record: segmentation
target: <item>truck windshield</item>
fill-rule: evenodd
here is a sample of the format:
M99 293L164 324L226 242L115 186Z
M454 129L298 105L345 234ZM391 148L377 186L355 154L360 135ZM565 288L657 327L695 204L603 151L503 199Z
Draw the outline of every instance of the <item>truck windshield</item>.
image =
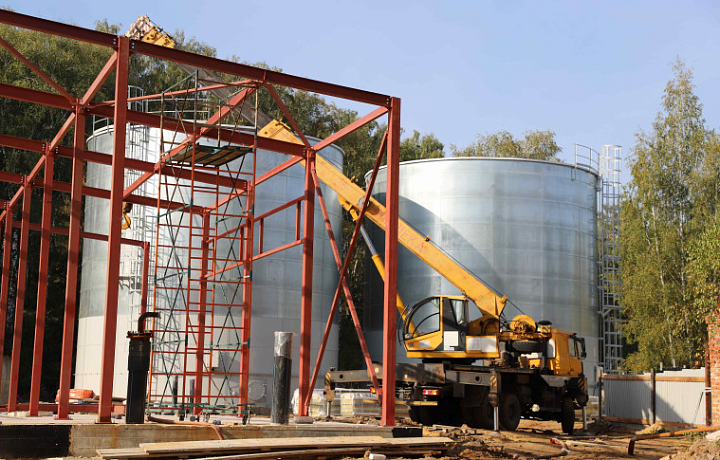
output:
M426 335L440 330L440 298L436 297L426 300L414 308L412 313L406 320L406 327L407 329L405 334L406 338L411 338Z

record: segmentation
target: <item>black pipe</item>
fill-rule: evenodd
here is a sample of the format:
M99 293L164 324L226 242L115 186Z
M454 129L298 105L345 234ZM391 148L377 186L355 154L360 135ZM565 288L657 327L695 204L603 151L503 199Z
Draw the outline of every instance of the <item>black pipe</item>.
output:
M274 355L273 402L271 412L271 422L278 424L287 424L290 405L290 382L292 366L292 337L293 333L287 332L275 332Z
M127 336L130 340L128 359L128 379L126 409L126 424L140 424L144 423L145 410L147 391L148 372L150 367L150 359L152 332L145 332L144 323L146 318L151 317L159 318L159 313L155 312L147 312L140 315L138 326L139 332L128 332Z

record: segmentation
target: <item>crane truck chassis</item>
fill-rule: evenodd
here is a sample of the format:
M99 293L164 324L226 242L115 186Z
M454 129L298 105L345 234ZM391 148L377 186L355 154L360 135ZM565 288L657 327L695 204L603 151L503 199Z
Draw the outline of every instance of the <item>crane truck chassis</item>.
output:
M443 338L439 345L431 345L437 353L445 354L445 358L433 359L425 357L421 363L398 363L396 369L396 398L409 406L409 415L413 421L426 425L438 424L459 426L463 423L475 428L515 430L522 417L560 422L564 433L573 434L576 407L584 408L588 401L587 380L582 371L582 360L585 356L585 340L569 332L554 328L547 321L536 324L527 316L516 317L509 325L502 325L494 334L477 337L469 336L468 329L474 329L462 319L467 312L467 300L460 296L440 296L442 302L433 302L439 297L432 297L418 303L407 315L402 331L408 355L412 356L413 339L427 339L435 334ZM363 385L370 381L368 372L364 370L348 371L331 370L325 377L325 396L327 401L334 400L336 387ZM479 338L485 339L484 356L491 356L492 340L496 342L497 358L476 360L452 358L453 352L468 357L467 344ZM427 307L428 302L440 305L436 314ZM382 365L374 364L376 375L382 375ZM454 332L463 339L458 341Z

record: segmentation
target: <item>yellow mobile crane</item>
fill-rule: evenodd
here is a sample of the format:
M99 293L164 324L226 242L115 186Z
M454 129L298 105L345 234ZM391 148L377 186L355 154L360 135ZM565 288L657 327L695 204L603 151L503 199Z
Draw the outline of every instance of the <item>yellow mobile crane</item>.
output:
M525 314L506 322L502 315L508 298L497 293L435 245L429 236L421 235L400 218L397 241L457 287L462 294L432 296L407 309L398 296L397 307L402 320L401 334L408 358L419 358L422 362L397 365L397 392L409 406L412 420L425 424L467 424L474 427L514 430L522 417L560 421L564 432L573 433L575 406L584 407L588 399L587 384L581 360L585 357L585 341L573 333L553 328L549 322L537 322ZM337 193L342 206L356 218L366 192L322 157L317 156L315 168L319 179ZM250 121L258 121L260 136L302 144L285 124L251 108L244 107L241 114ZM174 48L174 40L146 16L141 16L126 35L132 38ZM336 385L370 381L366 371L330 371L325 379L327 389L332 390ZM385 206L371 197L365 216L385 230ZM197 73L199 81L215 82L217 78L206 70L182 65L188 73ZM363 231L379 272L383 275L382 262ZM474 303L481 313L478 319L470 320L469 302ZM233 91L226 87L212 91Z

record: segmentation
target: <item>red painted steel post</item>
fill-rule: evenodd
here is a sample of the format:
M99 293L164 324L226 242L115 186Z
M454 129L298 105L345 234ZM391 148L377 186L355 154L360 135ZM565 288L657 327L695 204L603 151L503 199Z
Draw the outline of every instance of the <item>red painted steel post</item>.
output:
M124 182L124 165L126 142L127 99L128 83L129 41L126 37L118 36L118 57L116 69L113 144L113 157L111 171L111 189L108 240L107 275L101 372L100 395L98 414L98 423L111 423L112 398L115 356L119 279L119 263L121 247L121 224Z
M249 360L251 325L252 303L252 277L254 246L254 217L252 213L254 208L255 184L254 181L250 186L247 195L248 202L245 208L249 210L246 216L246 224L243 235L244 239L242 243L244 247L242 252L243 268L243 304L241 338L240 362L241 376L240 374L239 402L241 411L247 411L248 397L249 371ZM262 245L262 239L260 239L260 245Z
M194 414L199 415L202 410L201 406L203 393L202 390L203 386L205 343L205 333L207 302L207 297L208 293L207 286L208 262L209 256L210 220L211 214L207 212L203 214L202 227L201 256L199 306L197 328L197 338L195 364L196 368L195 372L194 395ZM211 388L211 382L209 381L208 389Z
M42 366L44 340L48 276L51 228L53 188L54 157L52 152L47 152L45 163L43 198L42 219L37 299L35 324L34 347L29 410L29 416L37 416L39 409L39 400Z
M16 377L10 379L9 391L7 409L8 407L8 413L17 411L17 398L19 366L22 337L24 306L26 287L29 229L30 224L31 188L26 185L23 189L23 195L20 246L17 271L18 269L15 306L14 331L11 364L11 375Z
M391 110L389 115L387 159L386 218L385 243L385 273L384 296L383 389L382 400L382 426L395 426L395 380L396 346L397 296L397 269L398 235L399 169L400 115L400 99L391 97Z
M142 272L141 295L141 302L140 313L141 315L147 312L147 306L149 282L150 248L150 242L144 242L143 247L143 261Z
M313 391L309 386L311 355L311 339L313 268L314 213L315 199L315 191L311 171L315 166L315 155L313 149L306 149L305 192L305 203L303 219L303 245L301 302L300 335L299 389L299 416L308 416L307 408Z
M5 327L7 316L8 296L10 276L11 250L13 225L12 227L13 215L12 209L8 208L5 215L4 240L2 266L2 274L0 280L0 360L4 358ZM0 362L0 381L2 381L2 366Z
M68 245L68 255L66 277L65 300L59 393L57 419L68 419L69 411L69 394L71 379L73 351L74 329L77 306L77 285L81 231L82 203L83 169L84 163L82 157L85 141L85 125L86 117L79 108L76 114L74 134L73 161L72 169Z

